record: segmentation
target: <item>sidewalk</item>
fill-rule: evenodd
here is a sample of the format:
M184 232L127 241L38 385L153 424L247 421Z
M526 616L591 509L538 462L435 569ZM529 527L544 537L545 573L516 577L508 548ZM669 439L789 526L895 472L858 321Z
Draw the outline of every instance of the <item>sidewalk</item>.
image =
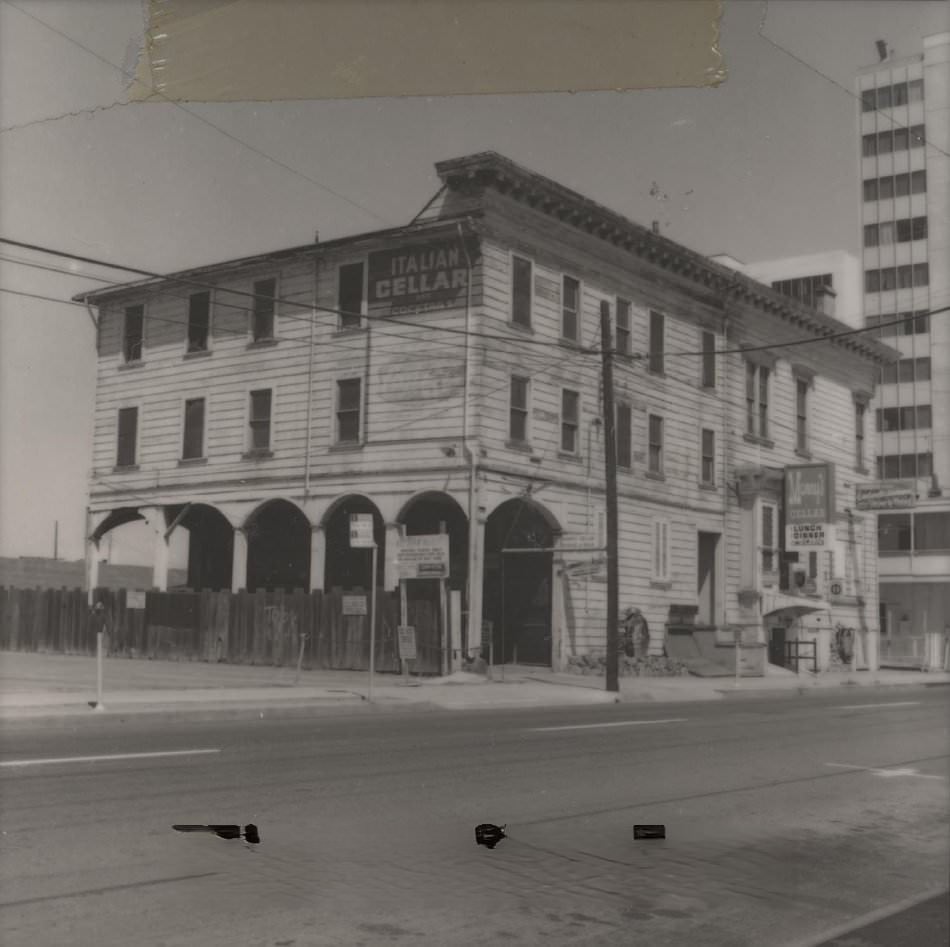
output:
M818 678L778 671L763 678L646 678L621 678L619 695L606 692L604 678L552 672L542 668L508 666L495 668L491 679L462 671L443 678L410 678L408 683L392 673L375 675L372 702L369 698L369 679L367 671L301 671L298 681L295 669L251 666L106 658L103 666L103 706L110 716L147 713L262 714L296 714L478 709L580 705L646 701L669 702L704 701L768 695L791 697L843 686L868 687L950 684L950 674L895 671L828 674ZM0 722L96 717L96 661L92 657L18 652L0 652Z

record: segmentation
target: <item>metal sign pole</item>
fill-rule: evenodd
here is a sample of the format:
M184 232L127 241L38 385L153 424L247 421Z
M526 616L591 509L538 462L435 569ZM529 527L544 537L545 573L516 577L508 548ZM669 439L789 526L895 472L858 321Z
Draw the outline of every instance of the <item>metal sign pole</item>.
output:
M371 550L370 605L370 628L369 651L369 674L368 701L373 703L374 670L376 598L377 546L374 542Z
M406 580L401 578L399 583L400 599L400 624L403 628L408 625L408 612ZM408 683L409 677L409 669L408 660L404 659L400 653L404 683Z

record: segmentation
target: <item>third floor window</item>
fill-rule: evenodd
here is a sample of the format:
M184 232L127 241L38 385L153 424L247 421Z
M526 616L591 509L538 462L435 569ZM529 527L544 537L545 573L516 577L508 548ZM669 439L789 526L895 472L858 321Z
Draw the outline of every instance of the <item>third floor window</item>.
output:
M187 350L190 353L207 351L209 346L210 324L210 292L205 292L191 294L189 298Z

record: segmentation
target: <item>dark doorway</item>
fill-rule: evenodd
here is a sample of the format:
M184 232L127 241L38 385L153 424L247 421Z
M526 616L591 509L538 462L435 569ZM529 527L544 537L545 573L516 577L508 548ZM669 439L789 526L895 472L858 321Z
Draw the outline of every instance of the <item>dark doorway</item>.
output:
M326 551L324 582L324 590L341 589L369 589L372 552L370 548L355 548L350 545L350 516L354 514L372 514L374 526L374 539L377 545L377 588L382 588L385 576L385 525L382 517L372 500L360 495L352 495L345 498L338 503L325 521Z
M281 589L289 591L296 589L309 590L310 548L310 525L303 513L288 501L276 500L267 503L254 512L246 527L248 539L247 591Z
M786 650L786 628L782 626L775 626L770 629L768 652L768 660L770 664L782 667L785 667L787 663Z
M552 658L552 603L553 529L538 508L522 500L511 500L503 504L487 519L486 526L483 604L483 619L492 623L495 662L515 663L550 667Z
M699 532L697 552L698 572L698 612L696 618L697 624L711 626L716 625L717 589L717 578L716 560L720 533Z
M188 556L187 587L192 589L230 590L233 553L233 529L227 519L214 507L203 504L189 505L179 523L180 527L188 531ZM168 515L173 519L177 517L184 507L169 508Z

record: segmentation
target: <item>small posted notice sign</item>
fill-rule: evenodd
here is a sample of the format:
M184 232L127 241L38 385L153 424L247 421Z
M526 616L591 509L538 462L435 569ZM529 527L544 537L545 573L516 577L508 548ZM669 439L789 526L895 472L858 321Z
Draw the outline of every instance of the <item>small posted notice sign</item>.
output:
M417 656L416 641L416 631L414 626L397 626L399 658L402 661L416 660Z

